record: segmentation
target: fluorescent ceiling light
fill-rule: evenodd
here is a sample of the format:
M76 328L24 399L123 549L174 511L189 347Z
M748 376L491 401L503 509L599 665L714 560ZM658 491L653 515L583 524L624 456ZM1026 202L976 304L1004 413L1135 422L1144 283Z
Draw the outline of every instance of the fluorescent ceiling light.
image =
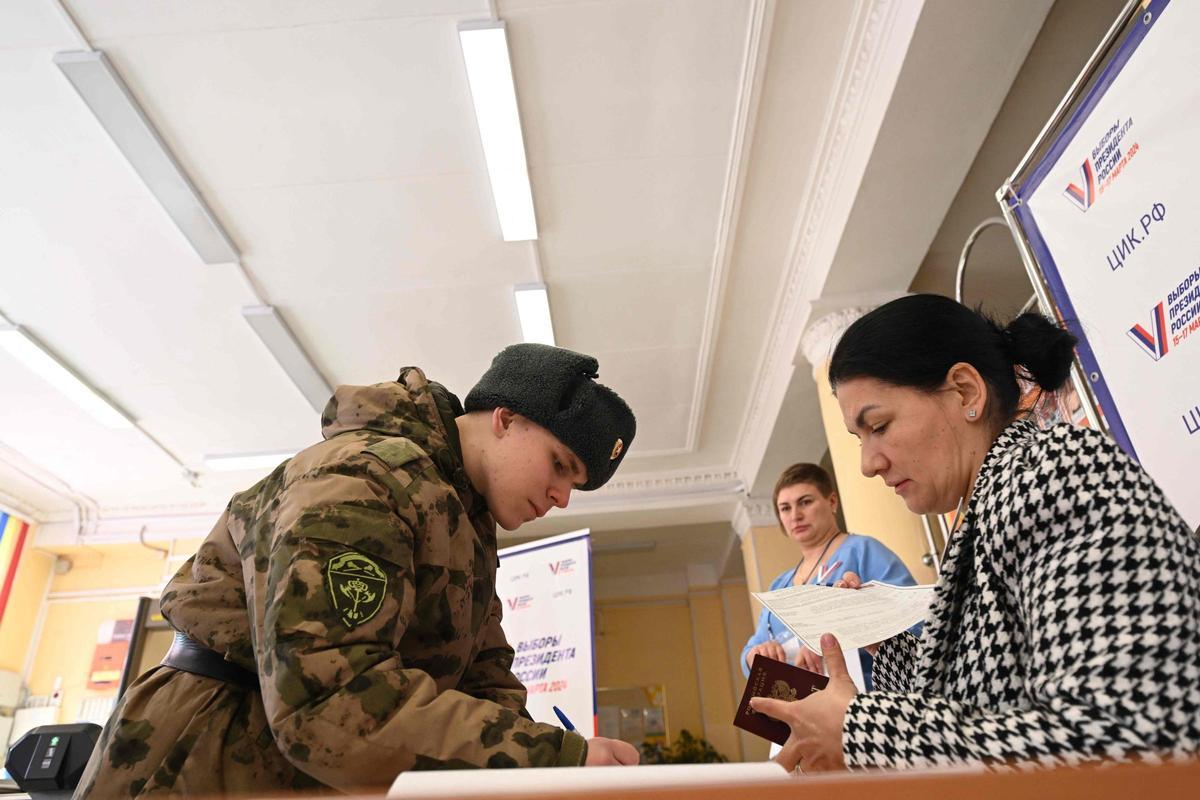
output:
M206 264L235 263L240 258L237 250L103 52L94 50L59 52L52 58L140 177Z
M2 325L0 329L0 345L12 355L107 427L114 428L131 428L135 424L129 415L105 397L64 362L57 357L20 325Z
M209 455L204 458L205 465L208 469L216 471L260 470L273 468L283 461L295 455L295 451L218 455Z
M555 345L555 340L549 304L547 289L544 283L514 285L514 295L523 335L524 342Z
M504 22L490 21L459 23L459 33L469 83L503 239L507 241L535 240L538 236Z
M269 305L243 307L241 313L295 385L318 413L322 412L333 392L328 383L311 361L275 308Z

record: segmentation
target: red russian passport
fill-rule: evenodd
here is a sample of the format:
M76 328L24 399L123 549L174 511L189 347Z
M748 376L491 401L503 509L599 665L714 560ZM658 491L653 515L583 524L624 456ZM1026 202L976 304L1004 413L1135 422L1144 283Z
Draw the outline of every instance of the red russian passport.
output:
M828 677L757 654L752 664L746 686L733 723L736 726L781 745L786 742L790 734L790 728L786 723L755 711L750 707L749 702L752 697L759 696L783 700L800 700L828 685Z

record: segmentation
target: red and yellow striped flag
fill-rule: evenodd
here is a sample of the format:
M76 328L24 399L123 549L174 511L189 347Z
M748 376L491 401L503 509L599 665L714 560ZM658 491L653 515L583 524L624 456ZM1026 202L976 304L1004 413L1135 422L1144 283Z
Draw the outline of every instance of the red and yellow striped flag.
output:
M27 522L0 511L0 623L2 621L15 578L29 526Z

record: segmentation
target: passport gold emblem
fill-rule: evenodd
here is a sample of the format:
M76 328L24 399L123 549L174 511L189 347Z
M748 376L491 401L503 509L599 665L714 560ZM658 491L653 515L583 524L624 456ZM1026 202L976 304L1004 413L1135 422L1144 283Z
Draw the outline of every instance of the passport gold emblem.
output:
M769 697L780 700L789 701L793 701L797 699L797 691L793 688L784 680L776 680L772 687Z

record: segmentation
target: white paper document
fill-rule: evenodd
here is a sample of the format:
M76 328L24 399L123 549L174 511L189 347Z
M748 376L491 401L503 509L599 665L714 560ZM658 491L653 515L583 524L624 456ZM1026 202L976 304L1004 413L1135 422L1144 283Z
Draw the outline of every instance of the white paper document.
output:
M848 674L860 692L866 690L862 667L858 649L854 648L844 648L843 652ZM795 665L803 644L799 637L792 637L781 643L787 663Z
M773 762L747 763L650 765L629 767L568 768L542 768L420 771L402 773L393 784L386 797L428 800L476 795L495 797L516 797L567 789L574 791L597 790L622 791L661 787L708 787L726 784L771 783L792 779L790 774Z
M935 585L901 587L872 581L855 590L816 585L794 586L766 593L755 593L755 597L811 649L820 653L820 635L830 632L837 637L842 648L848 650L878 643L900 633L925 619L934 595Z

